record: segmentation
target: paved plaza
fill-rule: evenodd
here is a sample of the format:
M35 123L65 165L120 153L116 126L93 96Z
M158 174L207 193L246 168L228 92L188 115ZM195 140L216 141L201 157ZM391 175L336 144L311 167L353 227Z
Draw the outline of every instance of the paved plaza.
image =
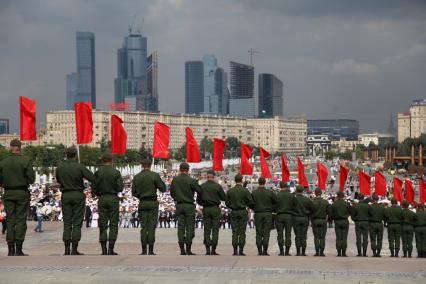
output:
M6 257L7 251L4 236L1 237L0 255L0 283L118 283L206 283L277 283L281 282L304 283L405 283L423 282L426 276L426 262L422 259L390 258L385 234L382 258L356 258L354 227L350 227L348 258L336 258L334 229L329 229L327 235L326 257L313 257L314 251L312 234L309 230L307 257L289 257L277 256L278 250L275 231L271 231L270 250L271 256L258 256L255 244L255 229L247 229L246 257L232 256L231 229L221 229L220 233L219 256L204 256L204 247L202 243L202 230L197 228L193 249L197 256L180 256L177 244L176 229L157 229L156 256L140 256L139 229L120 229L116 250L119 256L99 256L98 228L83 228L83 238L79 247L84 256L62 256L64 246L61 240L62 222L46 222L44 233L36 233L31 230L36 223L29 222L27 239L23 250L31 256L25 257ZM293 245L291 253L295 254Z

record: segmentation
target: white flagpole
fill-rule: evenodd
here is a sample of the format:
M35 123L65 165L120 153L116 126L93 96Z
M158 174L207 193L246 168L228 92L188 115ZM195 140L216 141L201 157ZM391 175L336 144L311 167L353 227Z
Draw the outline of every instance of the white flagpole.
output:
M80 164L80 155L79 144L77 144L77 151L78 161Z

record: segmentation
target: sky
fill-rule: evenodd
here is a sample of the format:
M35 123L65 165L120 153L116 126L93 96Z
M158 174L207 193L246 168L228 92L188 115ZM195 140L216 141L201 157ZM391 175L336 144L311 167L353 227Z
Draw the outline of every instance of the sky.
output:
M142 26L142 34L148 38L148 52L157 50L159 55L159 111L179 113L184 111L184 62L188 60L200 60L204 54L215 54L220 66L229 71L229 61L249 63L249 48L259 51L254 57L255 73L274 73L284 84L284 116L305 116L309 119L347 118L360 120L361 132L386 132L391 114L406 111L413 99L426 98L426 1L366 0L185 0L119 0L0 0L0 118L11 118L11 130L17 133L19 125L18 96L25 96L37 100L38 122L42 123L48 110L65 109L66 75L76 70L75 31L90 31L95 33L97 102L100 109L107 109L114 97L114 79L117 74L117 51L128 32L128 26L134 19L135 27Z

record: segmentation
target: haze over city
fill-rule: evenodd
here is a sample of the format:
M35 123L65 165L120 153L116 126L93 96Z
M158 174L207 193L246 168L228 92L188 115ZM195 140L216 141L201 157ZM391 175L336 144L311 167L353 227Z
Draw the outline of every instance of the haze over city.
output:
M422 1L255 1L187 1L183 0L131 1L7 1L0 2L0 111L3 117L11 118L11 132L18 132L18 96L33 97L38 103L38 120L43 121L47 110L65 109L65 75L76 69L75 31L92 31L96 37L96 61L97 109L106 109L114 99L114 79L117 75L117 51L122 45L124 37L128 35L128 25L133 23L148 40L148 51L157 50L159 55L159 110L164 112L184 113L185 76L184 63L189 60L200 60L204 54L215 54L219 65L229 72L229 60L249 64L248 50L252 48L260 52L254 56L255 74L272 72L284 83L284 116L306 115L309 119L328 118L349 118L359 120L361 131L386 131L390 114L405 111L412 100L425 97L426 51L426 2Z

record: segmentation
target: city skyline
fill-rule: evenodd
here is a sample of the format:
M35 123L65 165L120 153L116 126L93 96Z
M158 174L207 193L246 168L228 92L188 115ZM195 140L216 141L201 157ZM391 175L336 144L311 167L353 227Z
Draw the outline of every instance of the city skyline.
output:
M38 101L38 122L44 121L44 111L64 108L65 75L75 66L74 51L75 30L89 30L96 34L97 107L105 110L114 99L114 79L116 75L116 50L120 45L133 16L137 14L136 25L145 19L142 34L150 39L150 50L157 50L162 59L159 68L160 112L184 112L184 73L182 69L185 60L200 58L207 53L215 54L219 59L218 66L226 66L230 60L248 64L250 47L261 52L253 57L256 73L273 73L286 84L284 113L288 116L304 114L310 119L325 118L351 118L359 120L362 132L377 130L384 133L389 123L389 115L407 108L410 101L425 97L425 83L422 77L425 73L426 43L425 15L426 5L424 1L385 1L346 3L335 1L281 1L258 2L254 1L181 1L149 1L136 5L130 1L94 1L88 2L78 1L60 2L55 5L48 1L3 1L0 5L0 45L2 49L0 56L0 109L2 116L10 118L12 132L17 132L18 120L16 109L19 95L28 96Z

